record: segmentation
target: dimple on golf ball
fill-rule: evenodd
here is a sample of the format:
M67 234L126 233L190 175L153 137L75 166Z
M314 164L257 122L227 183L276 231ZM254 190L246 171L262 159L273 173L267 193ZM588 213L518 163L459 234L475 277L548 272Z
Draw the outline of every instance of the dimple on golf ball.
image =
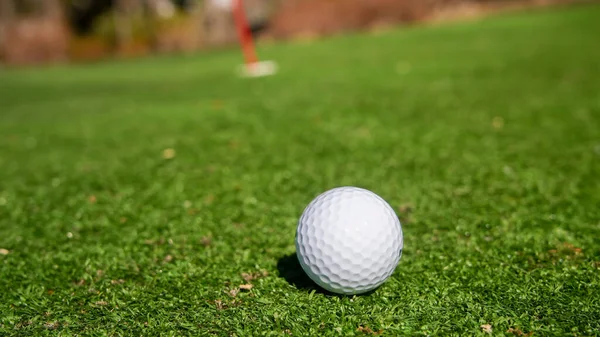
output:
M375 289L385 282L394 271L401 258L403 246L403 238L401 224L394 211L388 203L376 194L366 189L355 187L338 187L323 193L310 202L299 219L296 235L296 250L298 259L303 269L310 278L321 287L331 292L341 294L358 294L368 292Z

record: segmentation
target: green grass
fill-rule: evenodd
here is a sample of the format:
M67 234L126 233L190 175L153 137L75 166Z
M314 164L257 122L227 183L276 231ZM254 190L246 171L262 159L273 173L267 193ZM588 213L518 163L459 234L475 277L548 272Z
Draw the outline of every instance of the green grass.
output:
M243 336L307 336L367 335L381 330L384 335L486 335L480 325L490 324L494 335L600 336L600 85L600 5L497 16L479 21L407 29L374 36L345 36L307 44L283 44L261 47L261 56L278 61L281 68L278 76L253 80L236 79L234 68L242 60L237 50L182 56L31 70L2 70L0 83L0 249L0 289L0 335ZM309 201L324 190L343 184L372 189L395 207L403 222L405 245L402 261L390 280L370 295L350 297L336 296L319 291L303 276L293 255L296 221ZM233 295L232 291L249 282L254 288ZM173 159L162 158L165 148L176 151Z

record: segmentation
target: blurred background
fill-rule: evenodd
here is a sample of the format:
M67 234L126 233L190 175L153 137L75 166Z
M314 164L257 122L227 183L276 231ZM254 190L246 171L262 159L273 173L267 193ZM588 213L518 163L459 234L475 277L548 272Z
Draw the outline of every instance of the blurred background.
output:
M29 65L61 62L80 62L119 57L136 57L160 53L185 53L236 46L237 38L231 10L231 0L0 0L0 64L5 65ZM243 5L254 36L260 41L316 38L331 35L366 30L383 29L399 25L419 22L458 19L504 10L536 6L544 6L585 1L561 0L244 0Z

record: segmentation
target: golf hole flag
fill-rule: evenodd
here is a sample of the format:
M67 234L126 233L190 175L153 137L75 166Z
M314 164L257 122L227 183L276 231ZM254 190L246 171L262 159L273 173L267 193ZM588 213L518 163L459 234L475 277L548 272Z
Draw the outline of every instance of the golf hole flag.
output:
M239 69L239 74L244 77L258 77L271 75L275 73L277 69L276 64L272 61L259 61L257 56L250 26L247 20L242 0L211 0L215 6L232 12L240 46L244 57L244 63Z

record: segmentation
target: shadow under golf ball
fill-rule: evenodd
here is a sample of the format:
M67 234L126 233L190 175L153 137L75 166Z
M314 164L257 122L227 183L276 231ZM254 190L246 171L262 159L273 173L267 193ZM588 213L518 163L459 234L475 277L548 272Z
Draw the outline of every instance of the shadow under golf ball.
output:
M302 268L298 260L296 253L292 253L284 256L279 259L277 265L279 276L286 280L289 284L302 291L310 292L314 290L317 293L329 296L344 297L351 297L355 295L348 295L333 293L321 287L311 280ZM376 289L356 296L368 296L375 292L378 289Z

